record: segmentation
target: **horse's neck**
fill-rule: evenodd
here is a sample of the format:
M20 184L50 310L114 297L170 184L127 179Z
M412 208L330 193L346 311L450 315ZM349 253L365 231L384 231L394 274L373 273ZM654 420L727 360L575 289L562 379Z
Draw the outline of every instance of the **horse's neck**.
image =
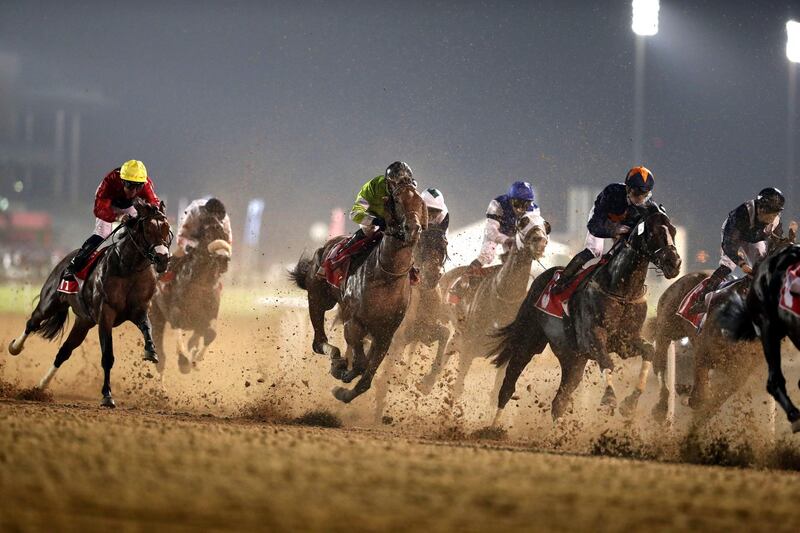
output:
M509 252L509 256L498 272L493 281L496 292L502 296L506 296L510 297L515 294L523 294L530 275L530 270L533 259L533 255L528 248L514 248Z
M116 253L109 253L113 256L109 260L112 264L114 269L113 274L123 276L135 272L143 270L149 265L148 259L140 252L133 240L133 235L127 233L116 243Z
M385 235L380 242L375 255L378 268L376 273L377 277L396 278L398 274L408 270L412 266L414 250L416 243L413 245L403 245L398 239Z
M629 247L621 247L609 262L605 266L596 278L600 286L622 296L635 296L640 293L645 281L649 260Z

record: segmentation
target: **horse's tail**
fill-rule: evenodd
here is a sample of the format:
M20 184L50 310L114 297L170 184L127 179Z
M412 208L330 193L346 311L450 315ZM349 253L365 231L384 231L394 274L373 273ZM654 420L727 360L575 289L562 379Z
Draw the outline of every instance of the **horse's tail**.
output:
M304 290L307 290L307 276L312 266L313 260L304 254L303 253L294 268L288 272L289 279L293 281L298 287Z
M541 292L552 277L553 272L547 272L536 278L531 286L525 299L519 309L514 321L498 330L493 336L498 339L498 343L486 357L496 356L491 361L496 367L500 367L514 360L529 356L533 353L540 353L546 347L548 340L538 321L535 304Z
M44 320L41 324L39 328L35 333L48 340L52 340L61 334L65 327L68 315L68 307L61 307L52 315Z
M744 300L738 293L734 293L724 303L720 308L717 320L724 335L733 340L753 340L758 336Z

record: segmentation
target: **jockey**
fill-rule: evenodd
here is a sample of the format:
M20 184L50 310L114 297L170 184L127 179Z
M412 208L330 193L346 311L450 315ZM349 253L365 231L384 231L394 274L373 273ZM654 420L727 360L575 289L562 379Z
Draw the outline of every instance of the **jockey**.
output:
M411 168L405 162L396 161L387 167L383 175L376 176L363 185L356 197L355 202L349 214L351 220L357 223L360 227L347 241L345 245L340 248L339 256L347 254L352 246L363 239L371 236L378 230L384 230L386 226L385 215L385 199L391 195L392 188L403 183L411 183L416 188L416 184ZM318 276L325 277L325 266L321 265L317 272Z
M516 181L509 188L506 194L497 197L491 200L487 209L483 241L480 252L478 257L472 261L460 278L450 291L450 302L459 305L464 305L462 299L469 289L471 278L479 276L483 267L494 261L496 249L498 244L503 247L504 252L508 252L513 245L519 225L525 215L530 214L539 215L539 208L534 202L534 192L529 182L521 181Z
M752 274L755 264L767 254L767 239L772 235L783 237L783 231L780 216L785 204L785 198L781 191L772 187L761 189L756 199L745 202L729 213L722 227L721 257L718 267L712 274L690 309L691 312L697 313L705 311L705 296L716 290L725 279L738 266L746 274Z
M355 233L360 238L364 236L371 236L375 231L385 229L386 224L385 217L385 199L390 196L393 187L404 182L411 182L416 186L411 168L405 162L397 161L387 167L383 175L379 175L369 181L360 189L350 213L350 219L360 225L360 230Z
M77 291L75 276L86 264L91 255L112 232L113 224L117 219L125 220L136 215L136 211L133 205L133 199L141 198L150 204L155 206L159 205L159 199L155 194L152 182L149 177L145 165L139 160L130 160L106 175L96 191L94 207L96 222L94 233L86 240L65 270L62 278L69 286L67 290Z
M469 266L466 276L478 275L482 267L494 261L496 248L499 243L505 252L509 251L513 245L519 224L524 216L528 214L539 215L539 208L534 202L534 192L529 182L523 181L516 181L509 188L506 194L498 196L490 202L486 212L486 218L483 241L479 255Z
M437 188L429 188L422 192L421 196L427 207L428 215L428 229L435 229L447 233L449 226L449 212L444 200L443 194Z
M654 185L654 176L648 169L642 166L632 167L627 174L624 183L611 183L597 196L587 224L588 229L583 250L574 256L562 272L552 290L556 294L563 291L587 262L603 255L604 239L609 238L616 239L628 233L639 217L643 209L655 205L651 198Z
M228 244L232 244L232 236L230 220L223 203L218 199L213 197L208 199L197 199L190 203L185 210L181 225L176 236L178 246L174 254L175 257L181 257L188 253L197 246L199 241L202 237L202 231L206 224L215 221L221 225L225 235L224 239Z

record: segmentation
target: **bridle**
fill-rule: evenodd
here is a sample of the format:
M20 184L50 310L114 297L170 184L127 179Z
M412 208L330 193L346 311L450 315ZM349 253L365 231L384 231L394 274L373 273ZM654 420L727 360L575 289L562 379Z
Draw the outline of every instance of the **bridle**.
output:
M134 246L140 256L144 257L148 262L143 268L137 271L142 271L151 265L155 265L158 260L158 254L155 249L160 246L165 246L168 251L170 248L174 235L171 229L168 230L168 236L166 240L162 239L156 243L150 243L147 238L146 233L142 228L144 223L153 219L157 219L158 229L161 230L163 224L168 224L166 218L162 216L152 215L147 216L137 216L132 226L126 226L130 230L126 233L130 236L130 241ZM117 255L121 263L126 266L119 251L119 247L116 246ZM137 235L141 234L144 241L144 246L137 242ZM119 241L114 242L115 246Z
M639 234L636 230L641 224L644 231L647 227L648 221L653 217L659 215L665 215L665 213L659 209L659 210L642 217L637 221L632 230L625 239L621 239L614 247L610 253L617 249L624 247L629 249L639 256L645 258L648 262L653 264L659 272L663 272L663 264L664 256L669 252L673 252L677 254L677 249L673 242L660 247L654 251L650 251L647 247L647 240L633 241ZM642 241L645 243L644 250L635 244ZM670 232L671 224L667 228L667 232Z

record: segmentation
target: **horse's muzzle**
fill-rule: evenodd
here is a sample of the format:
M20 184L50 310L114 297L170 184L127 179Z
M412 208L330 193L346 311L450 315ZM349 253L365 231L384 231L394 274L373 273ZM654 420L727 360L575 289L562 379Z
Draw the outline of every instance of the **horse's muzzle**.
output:
M159 254L161 253L155 255L154 265L157 273L163 273L167 270L169 259L169 254Z

